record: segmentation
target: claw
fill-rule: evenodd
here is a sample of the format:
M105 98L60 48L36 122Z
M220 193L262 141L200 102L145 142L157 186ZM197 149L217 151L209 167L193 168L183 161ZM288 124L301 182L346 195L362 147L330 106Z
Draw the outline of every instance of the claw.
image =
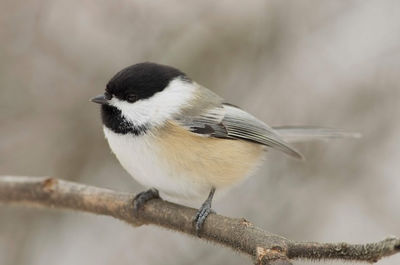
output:
M209 204L203 204L201 208L198 211L195 218L193 223L196 233L196 235L200 237L200 233L203 227L205 221L210 213L215 213L215 211L211 209L211 205Z
M158 190L154 188L151 188L151 189L141 192L134 197L133 204L133 208L134 216L138 217L139 215L139 211L144 205L147 201L154 199L158 199L160 198Z
M193 224L195 231L196 235L199 237L200 237L200 233L207 218L210 213L214 213L216 212L211 209L211 204L212 200L215 190L215 188L212 188L208 197L197 212L197 213L194 219Z

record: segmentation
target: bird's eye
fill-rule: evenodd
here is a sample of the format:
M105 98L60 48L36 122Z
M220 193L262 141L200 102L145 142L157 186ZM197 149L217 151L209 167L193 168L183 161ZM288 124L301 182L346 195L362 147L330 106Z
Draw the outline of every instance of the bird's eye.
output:
M138 98L137 95L133 94L129 94L127 97L127 101L131 103L135 102L135 100L136 102Z
M110 94L110 93L106 91L104 94L105 99L110 100L112 99L112 94Z

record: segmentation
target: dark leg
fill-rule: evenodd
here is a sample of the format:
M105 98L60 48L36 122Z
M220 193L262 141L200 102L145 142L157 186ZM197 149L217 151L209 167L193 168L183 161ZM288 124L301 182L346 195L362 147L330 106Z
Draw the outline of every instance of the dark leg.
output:
M137 216L139 215L139 211L144 205L147 201L154 199L158 199L160 198L158 190L154 188L152 188L148 190L140 193L136 195L133 201L133 207L134 215Z
M213 197L215 192L215 188L213 187L210 192L207 198L198 211L194 220L193 224L196 231L197 236L199 236L200 233L204 223L209 214L215 212L211 209L211 205Z

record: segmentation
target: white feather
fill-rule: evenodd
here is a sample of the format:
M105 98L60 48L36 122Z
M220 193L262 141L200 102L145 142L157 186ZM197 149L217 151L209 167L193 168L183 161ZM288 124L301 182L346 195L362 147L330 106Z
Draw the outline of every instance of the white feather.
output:
M170 82L168 86L163 91L155 93L151 98L140 100L132 104L126 101L119 100L118 98L114 97L109 101L110 105L114 106L120 110L121 110L122 114L128 121L137 126L146 125L146 123L150 123L155 126L163 124L166 120L171 119L173 115L177 113L194 97L195 91L198 88L195 83L192 83L185 81L178 77Z
M140 183L148 188L153 187L174 198L187 199L204 200L211 188L210 184L206 183L193 182L193 179L189 178L181 172L177 172L172 169L164 157L160 156L160 154L155 136L150 133L139 136L135 136L131 134L117 134L104 126L103 127L105 135L113 152L127 172Z

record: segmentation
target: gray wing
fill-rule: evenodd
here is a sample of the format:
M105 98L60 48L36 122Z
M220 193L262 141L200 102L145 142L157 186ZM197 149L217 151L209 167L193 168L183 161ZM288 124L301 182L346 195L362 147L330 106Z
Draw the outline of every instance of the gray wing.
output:
M270 127L250 114L234 106L230 105L223 104L223 108L224 108L226 112L222 120L222 125L226 128L227 136L237 139L241 139L251 141L271 147L281 151L289 155L299 159L303 159L302 155L296 150L283 140L281 136Z
M231 139L239 139L257 143L277 149L295 158L302 159L302 155L283 140L283 138L270 127L250 114L233 105L216 102L212 104L208 104L207 108L202 108L195 111L190 107L177 117L175 119L184 127L193 132L204 136ZM215 99L216 94L210 94L211 91L207 90L206 92L211 98ZM197 100L196 105L197 106L199 102Z

